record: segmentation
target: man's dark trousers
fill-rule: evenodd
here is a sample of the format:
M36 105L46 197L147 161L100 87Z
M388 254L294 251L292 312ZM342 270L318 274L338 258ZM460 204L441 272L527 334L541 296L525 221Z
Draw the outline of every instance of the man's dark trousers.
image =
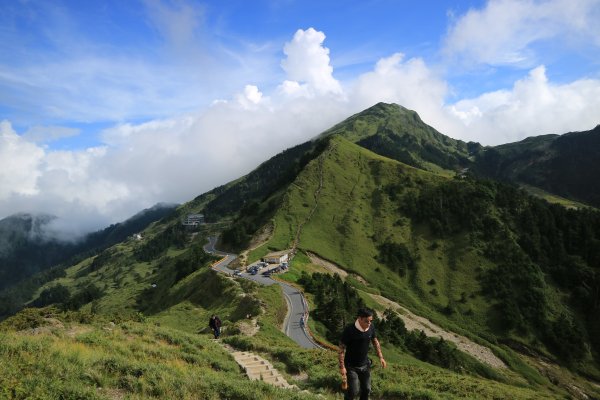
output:
M360 390L360 400L368 400L371 389L371 384L370 367L366 365L362 367L346 367L347 373L348 387L344 396L344 400L354 400Z

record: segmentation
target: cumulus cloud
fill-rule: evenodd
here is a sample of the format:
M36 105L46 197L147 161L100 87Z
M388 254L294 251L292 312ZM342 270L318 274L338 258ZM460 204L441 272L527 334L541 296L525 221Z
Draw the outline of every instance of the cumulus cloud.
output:
M325 38L325 34L312 28L305 30L299 29L295 34L291 42L286 43L283 50L286 57L281 64L290 79L284 83L282 88L284 92L293 95L301 91L308 95L312 93L320 95L329 93L336 94L342 94L342 89L340 84L333 76L333 68L330 63L329 49L323 46Z
M40 192L37 183L37 178L40 176L39 167L42 162L45 155L44 150L34 144L22 139L14 130L9 121L1 121L0 127L0 201L4 201L13 194L24 195L34 195Z
M263 93L259 91L258 87L254 85L246 85L244 89L243 93L236 95L236 100L242 107L247 109L252 108L259 104L262 101L264 101L263 97Z
M381 101L400 104L407 108L418 111L421 117L431 125L441 130L447 129L453 122L442 108L448 92L448 86L438 73L429 68L421 58L414 58L404 61L404 55L397 53L389 57L380 59L376 64L374 70L361 75L354 86L350 96L357 105L360 110Z
M498 144L520 140L526 137L550 133L561 134L566 132L590 129L600 122L600 80L584 79L565 84L554 84L548 81L544 65L531 70L526 77L517 81L512 88L486 93L476 98L462 100L446 108L464 123L463 133L451 132L458 136L481 141L487 144Z
M589 78L559 85L548 80L544 67L535 68L511 87L452 103L447 102L450 86L438 69L428 65L422 58L407 58L399 53L380 59L371 70L344 84L335 79L322 32L311 29L297 31L292 40L285 45L285 59L280 63L287 75L271 91L254 84L242 85L228 97L196 111L140 123L121 123L101 132L102 146L76 151L52 151L35 143L40 137L56 137L73 133L50 127L32 129L29 133L19 135L6 120L0 124L0 217L21 211L41 211L56 215L55 231L66 231L73 235L120 221L158 202L185 202L204 192L241 176L280 151L310 139L350 115L381 101L398 103L419 113L424 121L444 133L456 138L492 144L518 140L531 135L589 129L600 121L600 82Z
M551 40L554 47L563 45L568 41L600 46L600 26L597 22L600 18L600 3L595 0L490 0L483 9L472 9L456 20L449 30L445 42L444 52L451 57L455 57L467 63L498 65L532 66L537 62L536 43Z

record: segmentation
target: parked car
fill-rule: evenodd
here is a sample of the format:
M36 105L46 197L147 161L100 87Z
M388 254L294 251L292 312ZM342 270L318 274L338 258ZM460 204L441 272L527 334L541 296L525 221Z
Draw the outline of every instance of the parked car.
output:
M239 270L235 270L233 274L233 275L237 277L237 276L241 276L241 271Z
M262 272L262 275L266 277L269 277L272 273L272 271L271 270L267 270L267 271Z

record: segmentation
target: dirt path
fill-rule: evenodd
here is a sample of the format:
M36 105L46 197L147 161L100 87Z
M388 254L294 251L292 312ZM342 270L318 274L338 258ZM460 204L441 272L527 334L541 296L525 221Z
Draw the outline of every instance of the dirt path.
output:
M322 267L334 274L338 274L343 280L349 275L346 271L340 268L335 264L326 260L321 258L314 253L306 252L311 262L312 263Z
M455 343L458 349L472 356L481 362L496 368L506 368L506 365L487 347L480 345L465 337L445 330L425 318L416 315L407 309L396 303L382 296L370 294L373 299L380 304L397 312L404 322L407 330L420 330L430 337L440 337L448 341Z
M465 337L451 332L446 331L425 318L417 316L404 307L382 296L371 294L369 295L378 303L397 312L404 322L407 330L420 330L430 337L439 337L456 344L457 348L466 353L469 354L481 362L496 368L506 368L504 362L494 355L490 349L484 346L480 345ZM338 273L343 280L347 277L348 273L334 263L323 259L313 253L307 253L312 263L320 266L333 273Z
M318 202L320 197L320 193L323 187L323 166L325 159L328 154L332 152L335 147L333 147L328 149L326 153L320 154L318 162L319 180L319 184L314 194L315 205L313 206L305 220L299 224L296 233L292 246L292 254L295 254L300 241L300 236L304 225L309 222L316 211L318 206Z
M257 334L260 329L257 318L254 318L250 320L241 321L238 326L241 334L245 335L246 336L253 336Z

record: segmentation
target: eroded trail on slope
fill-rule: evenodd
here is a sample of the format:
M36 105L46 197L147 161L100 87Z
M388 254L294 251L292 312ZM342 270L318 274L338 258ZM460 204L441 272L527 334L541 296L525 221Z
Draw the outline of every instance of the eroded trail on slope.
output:
M305 220L301 222L298 226L294 240L292 246L292 254L295 254L298 246L300 242L300 238L304 225L309 222L316 211L318 206L321 191L323 187L323 166L325 159L335 148L335 146L333 146L324 153L319 156L318 164L319 180L319 184L313 195L315 203Z
M506 368L505 363L500 359L488 348L482 345L478 344L466 337L443 329L427 319L416 315L409 310L395 302L382 296L373 294L368 294L378 303L397 312L404 322L405 325L408 330L420 330L430 337L440 337L447 341L455 343L458 349L472 356L481 362L496 368Z
M402 319L405 325L408 330L419 330L424 332L428 337L439 337L456 345L458 349L472 356L481 362L495 368L506 368L505 363L500 359L488 348L475 342L464 336L448 331L443 328L438 326L426 318L418 316L399 304L385 297L369 293L373 300L385 307L394 310ZM319 265L332 273L337 273L344 280L349 274L333 262L325 260L313 253L308 253L312 263Z

